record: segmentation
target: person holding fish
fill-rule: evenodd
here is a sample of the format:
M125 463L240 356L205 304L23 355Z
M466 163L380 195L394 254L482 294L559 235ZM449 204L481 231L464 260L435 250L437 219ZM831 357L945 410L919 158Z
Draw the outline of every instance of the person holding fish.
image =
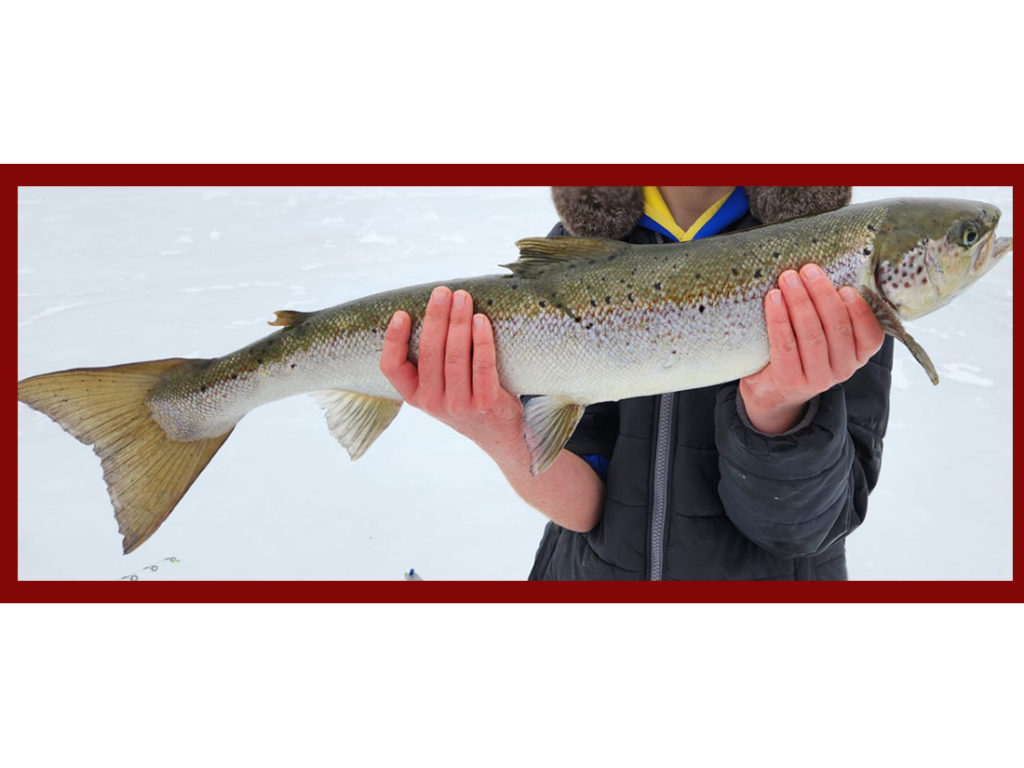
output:
M493 329L484 313L474 313L473 297L463 290L436 287L425 310L416 366L407 358L411 321L406 312L395 313L386 335L380 369L404 399L474 441L495 460L518 495L549 518L530 579L834 580L847 578L843 539L864 520L868 496L878 479L887 418L893 346L868 302L850 286L834 286L809 252L802 267L785 271L763 300L771 360L762 370L732 383L588 406L568 443L545 472L534 473L523 433L523 404L499 381ZM555 187L554 198L561 220L550 235L611 238L639 244L684 242L840 208L850 202L851 187Z
M315 311L277 310L272 334L221 357L163 359L39 374L18 381L18 400L50 417L98 454L126 555L153 536L248 411L283 397L309 392L324 407L328 429L353 459L361 458L408 401L474 440L498 463L516 492L550 519L530 576L534 579L844 579L844 538L864 520L868 495L878 479L888 408L893 339L902 341L936 384L935 365L902 325L946 305L1012 251L1012 238L996 236L1000 209L979 201L907 198L848 205L849 187L562 187L553 196L562 221L548 237L522 239L508 272L386 291Z

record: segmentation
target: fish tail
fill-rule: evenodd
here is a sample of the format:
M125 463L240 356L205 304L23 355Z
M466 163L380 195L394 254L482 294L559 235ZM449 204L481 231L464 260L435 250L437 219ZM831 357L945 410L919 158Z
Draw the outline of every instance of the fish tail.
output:
M18 399L51 418L82 443L91 445L100 458L108 491L123 540L123 553L131 553L156 531L230 434L231 430L220 436L185 442L172 440L153 417L147 404L147 396L170 370L197 362L183 359L168 359L101 368L81 368L35 376L18 382Z

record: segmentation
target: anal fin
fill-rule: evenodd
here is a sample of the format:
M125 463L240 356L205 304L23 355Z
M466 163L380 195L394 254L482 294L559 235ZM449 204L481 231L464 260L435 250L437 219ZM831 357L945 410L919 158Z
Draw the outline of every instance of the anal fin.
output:
M391 423L401 408L403 401L377 397L343 390L328 390L313 394L315 399L324 409L330 433L335 437L348 452L352 460L358 459Z
M901 320L891 305L875 292L863 286L859 286L858 291L869 305L885 332L905 345L914 357L925 370L934 386L939 383L939 376L928 354L904 327Z
M585 407L566 398L555 396L539 396L528 400L524 407L524 436L531 458L531 475L537 475L547 470L554 462L572 435L584 412Z

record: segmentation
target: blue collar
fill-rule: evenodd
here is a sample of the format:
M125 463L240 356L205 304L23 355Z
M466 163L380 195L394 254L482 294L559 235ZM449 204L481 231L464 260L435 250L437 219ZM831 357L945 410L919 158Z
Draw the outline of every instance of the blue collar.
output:
M687 239L700 239L716 235L744 217L749 211L749 203L743 187L735 187L733 191L711 216L707 221L700 225L697 231L689 230ZM682 239L665 225L655 220L650 213L645 212L638 225L666 236L671 241L679 243Z

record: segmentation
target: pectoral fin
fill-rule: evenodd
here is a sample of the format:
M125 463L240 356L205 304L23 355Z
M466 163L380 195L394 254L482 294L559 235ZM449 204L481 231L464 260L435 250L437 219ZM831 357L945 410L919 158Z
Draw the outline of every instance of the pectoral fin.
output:
M524 407L524 436L531 458L531 475L537 475L547 470L555 460L571 436L584 412L585 407L566 398L554 396L539 396L529 400Z
M936 370L929 356L904 327L899 317L891 305L875 292L861 285L858 289L871 308L885 332L905 345L914 357L923 367L934 385L939 384L939 378Z
M391 423L401 407L403 401L369 396L364 394L340 390L329 390L315 393L314 397L325 410L329 430L348 452L352 460L358 459Z

